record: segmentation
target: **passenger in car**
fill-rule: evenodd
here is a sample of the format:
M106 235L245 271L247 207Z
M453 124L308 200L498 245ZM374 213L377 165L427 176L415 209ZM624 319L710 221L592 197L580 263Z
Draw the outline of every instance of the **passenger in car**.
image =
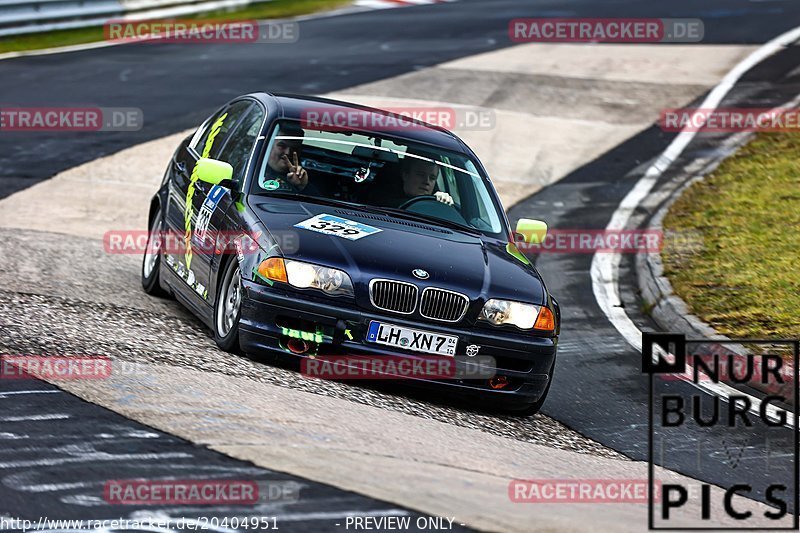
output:
M302 167L299 160L299 152L303 142L299 139L282 139L278 138L274 143L268 158L267 169L261 185L269 190L284 190L311 195L317 195L318 191L314 185L309 183L309 176L307 170ZM281 125L276 137L304 137L304 132L302 128L289 124ZM267 185L277 182L277 187Z
M453 199L448 193L441 191L436 191L436 184L439 174L439 169L435 163L407 156L401 162L401 186L396 186L384 196L383 204L392 207L398 207L412 199L421 196L433 196L440 202L450 205L454 205Z

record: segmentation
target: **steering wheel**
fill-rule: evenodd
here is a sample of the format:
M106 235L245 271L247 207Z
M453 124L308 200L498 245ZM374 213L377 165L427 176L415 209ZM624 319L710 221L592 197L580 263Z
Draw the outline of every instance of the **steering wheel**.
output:
M421 201L432 201L439 202L436 197L437 196L431 195L422 195L411 198L398 207L401 209L405 209L414 204Z

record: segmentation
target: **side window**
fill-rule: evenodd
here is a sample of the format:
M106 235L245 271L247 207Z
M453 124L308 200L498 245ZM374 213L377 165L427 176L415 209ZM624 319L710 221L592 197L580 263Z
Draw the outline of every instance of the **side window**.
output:
M221 117L225 115L222 127L214 140L213 147L211 152L207 157L216 158L220 148L225 142L227 133L235 126L243 114L253 103L248 100L241 100L223 108L218 112L203 126L205 129L195 140L191 145L198 154L202 155L211 130L211 126Z
M244 176L252 148L256 141L264 119L265 113L261 106L256 104L252 106L233 132L229 134L227 139L216 159L230 163L234 168L233 180L238 183Z
M201 154L209 134L211 125L222 115L227 108L227 106L216 113L204 123L195 135L190 145L198 154Z

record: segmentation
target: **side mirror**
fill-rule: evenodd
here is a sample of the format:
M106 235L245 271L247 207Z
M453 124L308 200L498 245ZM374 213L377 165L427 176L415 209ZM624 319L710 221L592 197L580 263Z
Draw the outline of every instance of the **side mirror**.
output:
M528 244L542 244L547 234L548 227L546 223L542 221L530 219L519 219L514 236L517 242L522 241Z
M218 185L224 181L232 179L233 173L233 168L229 163L207 158L200 158L197 163L193 173L196 173L198 179L207 183L214 185Z

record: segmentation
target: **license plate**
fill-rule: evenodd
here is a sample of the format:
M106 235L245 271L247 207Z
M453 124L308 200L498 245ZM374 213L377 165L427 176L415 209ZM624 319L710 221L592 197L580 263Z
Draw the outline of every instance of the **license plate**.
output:
M371 320L366 338L367 342L402 348L419 352L432 354L454 356L458 340L457 336L442 335L435 333L418 330Z

